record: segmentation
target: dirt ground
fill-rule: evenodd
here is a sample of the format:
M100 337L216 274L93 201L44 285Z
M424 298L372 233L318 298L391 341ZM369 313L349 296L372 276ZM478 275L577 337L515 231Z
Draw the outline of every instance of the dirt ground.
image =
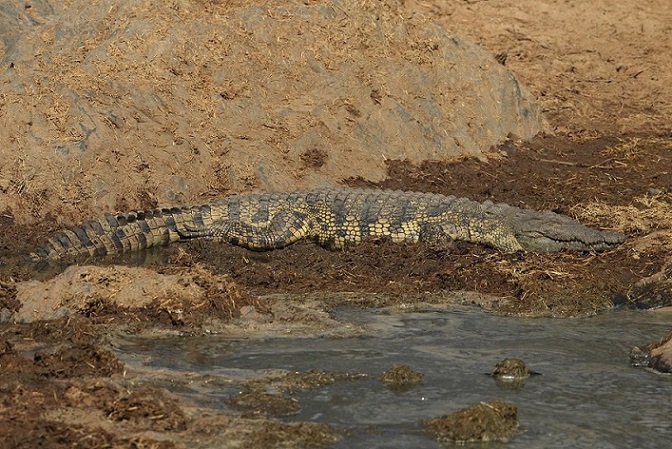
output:
M526 142L514 137L482 157L421 161L387 160L384 180L342 175L341 184L436 192L570 214L586 224L622 231L628 238L621 248L602 254L504 254L467 243L440 253L422 245L394 245L387 242L369 242L348 252L329 252L306 242L277 252L253 254L239 248L198 242L161 249L144 265L160 283L168 279L184 284L184 279L201 289L182 296L157 297L140 307L118 302L111 288L72 307L70 314L54 320L0 327L0 447L164 448L179 447L318 447L344 436L333 429L312 423L284 424L268 413L227 414L205 410L161 388L145 385L138 373L127 372L109 348L116 332L144 332L150 329L183 332L215 331L231 323L243 332L272 329L272 323L293 323L316 335L335 324L324 310L341 303L369 306L395 305L399 300L444 303L457 300L448 293L459 290L479 293L459 297L501 314L562 317L598 313L618 305L641 308L672 306L672 289L666 284L641 281L657 274L669 278L670 209L672 201L672 69L672 13L664 0L650 0L631 5L625 2L533 1L494 0L486 2L407 2L404 13L421 15L442 25L450 33L475 41L513 72L541 106L549 130ZM38 280L47 290L65 267L39 274L16 260L86 207L73 203L66 206L66 217L44 216L39 221L19 220L9 208L0 215L0 306L5 317L22 306L16 298L22 282ZM19 171L0 173L0 192L8 197L18 191L33 218L40 217L39 207L56 199L42 196ZM318 292L351 292L324 304L308 299L284 306L272 298L278 294L306 295ZM192 185L190 196L211 198L233 188L224 167L221 176L199 191ZM112 286L110 261L85 261L99 266L88 269L91 284ZM328 148L304 153L302 165L320 172L331 155ZM131 159L141 177L176 176L180 165L146 169L135 156ZM120 208L155 206L157 197L135 194L130 199L111 202ZM200 14L224 14L227 9L254 2L204 2ZM66 111L58 109L46 127L64 127ZM235 185L244 191L258 187L257 181L242 179ZM26 148L16 148L16 167L22 167ZM249 87L232 84L228 93L234 97ZM115 281L133 279L141 269L133 269ZM312 177L300 176L296 183L308 183ZM121 260L133 266L139 260ZM90 196L82 191L82 203Z

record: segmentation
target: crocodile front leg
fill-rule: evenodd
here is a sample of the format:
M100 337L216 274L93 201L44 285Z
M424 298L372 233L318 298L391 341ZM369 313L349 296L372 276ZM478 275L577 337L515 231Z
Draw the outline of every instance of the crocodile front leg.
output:
M200 226L189 224L185 224L184 228L177 231L182 239L203 238L226 242L255 251L265 251L283 248L311 235L311 227L309 221L304 213L294 211L282 210L265 223L250 224L240 220L217 220L210 225Z
M443 214L439 217L435 217L421 226L419 238L433 247L443 249L450 246L454 240L483 244L507 253L518 251L523 249L510 227L501 221L480 216L467 214Z

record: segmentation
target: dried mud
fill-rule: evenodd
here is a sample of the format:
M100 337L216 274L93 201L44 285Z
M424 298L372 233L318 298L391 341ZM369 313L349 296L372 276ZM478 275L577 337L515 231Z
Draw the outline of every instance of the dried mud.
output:
M227 413L202 408L149 383L142 373L131 372L113 355L113 343L118 333L205 332L234 331L260 334L277 331L278 326L314 335L330 332L357 333L362 329L344 329L328 315L329 308L341 304L369 307L411 302L473 302L496 313L530 316L571 316L593 314L617 305L644 308L670 305L669 270L670 212L672 200L672 135L668 124L672 107L668 8L661 0L641 3L634 7L606 2L567 2L561 7L546 2L498 0L444 4L425 2L405 5L409 12L423 13L450 31L473 39L515 72L542 105L554 135L541 135L526 143L515 138L491 151L489 158L422 162L387 160L387 179L374 184L362 178L342 179L343 184L436 192L566 213L589 225L619 230L629 238L620 249L600 254L504 254L474 245L458 244L449 251L436 251L422 245L394 245L388 242L368 242L348 252L329 252L306 242L271 253L253 253L234 247L198 242L170 247L122 261L89 260L100 275L116 273L109 263L145 264L142 270L189 281L201 288L186 302L184 296L158 298L143 305L121 303L101 289L62 318L21 325L0 324L0 447L131 447L154 448L191 447L319 447L343 436L327 426L311 423L282 424L272 416L296 410L291 391L322 382L354 380L345 375L304 373L300 381L268 377L264 386L286 381L291 386L272 398L262 386L240 385L258 394L237 399L244 411ZM60 228L60 218L48 215L34 225L16 224L12 210L0 212L0 307L6 320L23 305L17 300L17 282L33 280L51 283L64 267L39 273L19 260L47 235ZM27 191L22 151L16 154L16 173L0 173L0 191L16 193L36 217L40 206L56 199ZM304 171L319 171L336 162L327 148L306 148L298 157L297 182L307 180ZM225 166L220 168L204 194L218 194L230 188ZM156 163L151 174L171 179L173 167ZM154 205L156 197L135 192L132 204ZM50 125L60 129L67 111L54 108ZM274 148L282 145L270 127L264 131ZM277 301L278 294L296 294L296 302ZM133 165L142 176L150 176L145 164ZM205 2L205 12L227 6ZM255 185L247 178L238 180L245 190ZM124 284L132 275L118 275L114 281ZM451 297L453 291L479 292ZM111 285L100 277L92 285ZM235 139L244 141L250 137L241 132ZM327 302L315 298L332 292ZM212 136L208 143L217 143L221 136ZM81 210L71 203L67 210Z

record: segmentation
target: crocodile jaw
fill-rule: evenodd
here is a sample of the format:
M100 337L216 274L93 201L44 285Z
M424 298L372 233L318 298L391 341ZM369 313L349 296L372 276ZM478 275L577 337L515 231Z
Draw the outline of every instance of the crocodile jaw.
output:
M516 233L516 238L524 250L534 252L556 252L564 250L581 251L606 251L617 247L623 243L625 238L622 234L611 231L599 231L587 228L583 228L580 232L573 236L569 235L565 237L554 235L548 235L538 231L532 231Z

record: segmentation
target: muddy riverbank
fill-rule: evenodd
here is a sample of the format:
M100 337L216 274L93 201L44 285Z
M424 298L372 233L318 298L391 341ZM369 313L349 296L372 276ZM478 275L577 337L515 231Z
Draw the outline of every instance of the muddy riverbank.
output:
M367 100L366 109L345 99L317 112L326 128L313 121L272 120L268 112L295 107L272 95L273 79L263 75L265 102L252 125L241 118L229 127L222 110L206 108L208 101L223 103L226 111L255 93L252 87L220 73L218 89L212 90L212 64L185 45L158 65L128 65L146 95L124 98L117 65L104 63L80 71L80 61L122 61L125 52L137 51L151 62L170 41L145 46L152 34L116 20L114 5L98 4L100 28L81 38L77 52L45 60L63 69L47 71L31 59L62 47L54 24L47 23L26 48L0 45L4 83L25 79L0 97L3 160L0 175L0 306L4 323L0 327L0 446L13 447L318 447L347 437L347 431L307 420L288 424L272 414L213 410L147 380L146 373L130 372L113 352L118 335L191 335L353 337L367 332L354 322L339 321L332 313L337 307L396 307L396 314L417 304L472 305L498 315L530 317L571 317L613 313L615 307L643 309L671 306L668 272L672 201L671 58L668 5L658 0L631 5L498 0L487 2L393 4L402 14L382 8L379 18L402 17L414 31L429 21L479 44L493 59L486 63L511 69L545 117L544 132L525 142L512 134L507 142L446 160L383 157L375 167L357 159L357 170L348 170L350 143L366 119L377 120L376 108L417 96L395 93L396 88L364 89L352 97ZM306 242L276 252L254 253L228 246L195 241L120 260L82 260L79 268L53 267L40 273L20 259L62 225L88 219L91 212L152 207L160 203L205 201L230 192L258 190L267 184L287 188L331 184L429 191L565 213L588 225L624 232L628 239L619 249L599 254L507 254L465 243L445 253L424 246L369 242L346 252L330 252ZM161 33L174 27L175 16L197 23L208 15L223 21L229 12L258 4L246 1L233 4L173 2L157 16L151 2L133 4L140 16L159 21ZM397 36L388 55L396 63L432 64L432 46L412 45ZM80 122L72 118L90 113L66 106L68 101L99 99L102 91L109 104L129 113L124 117L100 113ZM90 137L93 123L105 123L104 154L84 153L80 144ZM34 19L50 14L47 2L17 3L12 7ZM263 37L255 51L269 58L282 55L283 41ZM409 123L417 155L424 150L424 138L442 134ZM380 41L367 41L353 24L343 23L353 38L379 56ZM170 83L141 67L160 68L182 83L179 89L163 89ZM40 293L54 300L49 310L22 306ZM228 43L228 51L245 60L246 36ZM278 176L256 162L265 157L289 168ZM327 373L319 381L347 382L350 374ZM208 41L209 54L226 56L222 42ZM291 400L264 397L272 406L296 407ZM75 86L81 97L56 95L62 86ZM56 156L59 164L34 168L39 158ZM117 43L112 37L129 31L137 40ZM372 152L371 133L356 144ZM62 316L40 321L41 314L58 309ZM19 311L33 323L12 324ZM339 61L366 56L339 53ZM330 64L309 69L327 75ZM316 374L299 374L309 384ZM389 133L397 126L381 119ZM64 78L44 78L43 73L56 73ZM109 183L110 166L118 182ZM291 293L291 302L277 299ZM370 4L365 14L377 14ZM235 171L225 164L235 159Z

